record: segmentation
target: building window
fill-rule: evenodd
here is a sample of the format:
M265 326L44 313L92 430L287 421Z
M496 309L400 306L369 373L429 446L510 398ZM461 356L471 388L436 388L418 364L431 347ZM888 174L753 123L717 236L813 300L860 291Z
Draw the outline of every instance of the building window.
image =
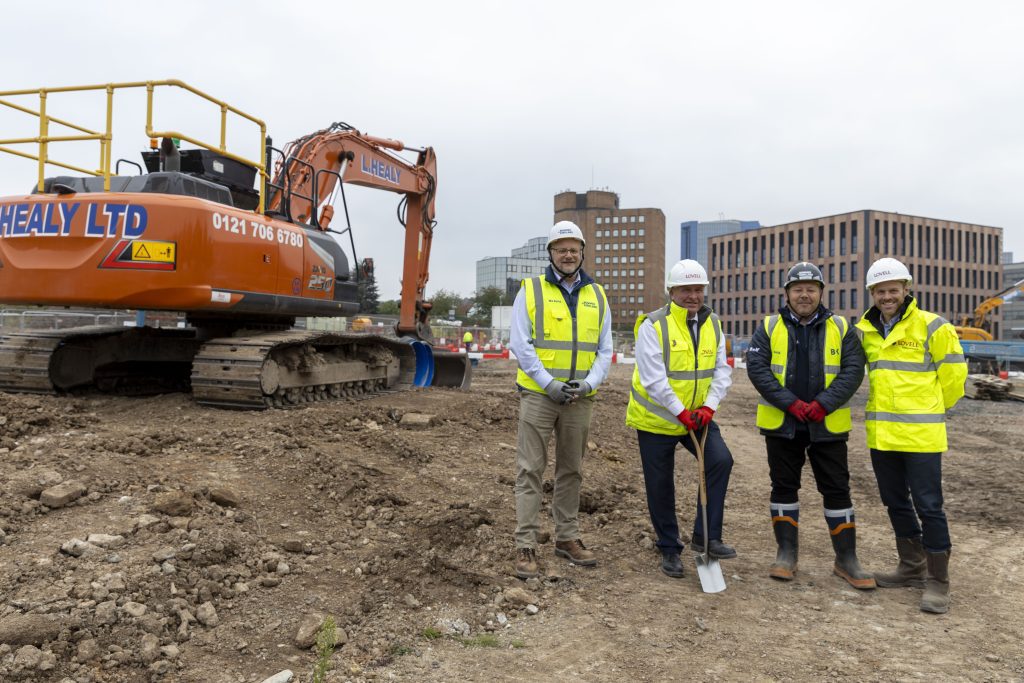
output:
M858 277L857 272L857 263L858 262L854 261L850 264L851 268L851 281L856 281L857 277ZM854 303L853 306L857 306Z
M644 288L644 283L642 282L638 283L637 284L637 289L639 290L643 290Z
M644 298L641 294L640 296L637 296L637 303L641 304L644 303ZM642 289L642 283L639 288Z
M644 275L644 269L639 269L637 272L639 277L643 277Z
M636 221L636 216L630 216L630 223L635 223Z
M614 229L612 232L612 236L614 237L618 237L619 235L619 231L618 229Z
M839 282L846 282L846 263L840 263L840 277Z
M638 247L641 250L645 249L645 243L643 242L639 242Z
M635 263L635 256L629 256L629 263Z
M645 256L641 255L637 257L637 259L639 263L643 263L644 261L644 257Z
M847 244L846 243L846 226L845 222L840 222L840 255L846 255Z
M618 224L619 222L619 216L618 218L617 216L612 219L613 224ZM616 234L617 236L617 232L616 230Z
M635 228L631 228L629 231L629 236L631 237L635 237L636 235L636 230Z
M829 256L835 256L835 228L834 224L829 224Z
M601 225L602 223L602 217L597 217L596 219L596 223L597 225Z
M828 300L829 300L828 307L830 310L834 310L835 304L835 290L830 290Z
M846 290L840 290L839 303L840 301L840 309L846 309Z
M645 216L641 215L639 217L639 221L640 223L644 223L645 221ZM643 234L642 231L641 234Z
M858 222L854 219L851 223L851 253L856 254L858 250ZM853 277L857 277L854 274Z
M851 308L857 309L858 305L857 301L858 299L858 290L858 288L851 289L850 296L851 304Z

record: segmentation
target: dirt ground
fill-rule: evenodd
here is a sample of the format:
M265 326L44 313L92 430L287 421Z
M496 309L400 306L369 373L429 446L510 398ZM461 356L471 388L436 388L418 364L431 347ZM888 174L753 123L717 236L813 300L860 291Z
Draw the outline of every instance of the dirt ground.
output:
M518 407L512 362L490 360L478 366L471 391L419 390L285 410L245 413L195 407L184 394L132 399L97 396L66 398L0 394L0 595L0 681L250 683L290 668L298 681L310 681L316 659L310 634L327 614L340 628L327 680L534 681L689 681L916 680L1024 681L1024 547L1013 527L1024 518L1023 404L964 400L952 413L944 479L954 547L951 565L952 609L946 616L922 614L914 588L857 592L831 574L831 548L809 467L804 479L801 552L797 581L782 584L766 576L775 551L768 513L768 477L762 441L752 423L757 398L742 369L717 417L735 459L726 510L725 540L737 546L739 558L723 562L728 589L716 595L702 593L690 555L682 581L661 575L648 521L635 435L623 425L631 366L616 365L598 397L584 473L582 528L586 543L600 556L597 568L581 569L555 557L550 542L539 551L547 572L542 580L520 581L512 577L513 467ZM895 559L893 539L875 488L859 415L851 445L853 495L858 514L861 561L868 570L890 568ZM695 466L687 456L678 471L681 529L692 525ZM413 430L399 424L407 412L434 415L432 424ZM862 415L865 389L860 390L853 413Z

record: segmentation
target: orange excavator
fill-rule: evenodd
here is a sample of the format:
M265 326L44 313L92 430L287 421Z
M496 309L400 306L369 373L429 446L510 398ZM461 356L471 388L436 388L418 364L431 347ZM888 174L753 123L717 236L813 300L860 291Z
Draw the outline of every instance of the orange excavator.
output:
M201 405L248 409L288 405L414 386L468 386L470 365L462 357L431 349L425 290L434 224L437 162L432 148L418 149L415 164L395 153L408 149L399 141L371 136L338 123L275 149L263 122L178 80L168 80L0 92L0 104L38 119L38 135L1 139L0 151L37 161L38 177L33 193L0 198L0 304L175 311L185 315L184 328L98 327L3 334L0 340L0 391L58 393L92 388L119 393L151 393L189 388ZM404 227L401 309L394 337L296 329L297 318L348 316L357 312L359 276L351 227L332 229L334 195L341 196L347 220L346 183L399 193L399 220ZM220 111L220 140L216 145L175 130L154 128L154 93L166 88L181 90ZM142 154L145 167L123 159L111 168L114 95L126 89L146 90L146 133L152 148ZM106 94L106 127L95 130L47 113L58 94ZM100 163L94 170L57 159L52 153L61 143L99 141ZM257 159L248 158L226 147L228 120L259 130ZM47 165L76 170L80 175L45 176ZM137 166L139 174L118 175L122 163ZM351 263L336 235L350 239ZM39 97L38 110L21 103L25 97Z
M975 309L972 314L962 316L960 323L955 328L960 339L970 341L994 341L987 315L996 308L1015 299L1024 292L1024 280L1020 280L1001 292L981 302Z

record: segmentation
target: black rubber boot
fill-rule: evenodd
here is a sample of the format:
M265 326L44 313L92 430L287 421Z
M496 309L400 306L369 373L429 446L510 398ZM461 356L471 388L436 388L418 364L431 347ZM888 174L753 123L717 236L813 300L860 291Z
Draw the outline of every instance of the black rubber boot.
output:
M917 587L924 587L926 572L926 554L922 544L922 538L920 536L907 538L896 538L896 545L899 558L899 563L893 572L889 573L876 572L874 575L878 586L887 588L912 586Z
M920 609L925 612L940 614L948 613L949 605L949 587L948 564L951 551L947 550L939 553L926 552L927 575L925 589L920 605Z
M859 590L870 590L876 588L876 583L873 576L861 568L856 553L856 533L855 526L851 525L831 532L831 537L836 556L833 572L838 576L847 581L850 585Z
M769 576L776 579L787 581L793 580L797 566L798 556L798 527L793 523L787 520L773 520L773 528L778 547L776 559L769 569Z

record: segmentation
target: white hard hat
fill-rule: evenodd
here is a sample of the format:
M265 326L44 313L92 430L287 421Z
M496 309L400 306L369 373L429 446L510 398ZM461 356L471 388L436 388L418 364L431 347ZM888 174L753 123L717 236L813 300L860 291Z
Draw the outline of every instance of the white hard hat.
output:
M684 285L708 285L709 281L706 271L697 261L690 259L685 259L678 262L671 268L668 280L666 284L666 290L670 291L672 287Z
M866 279L866 286L869 291L876 285L883 282L896 281L903 281L908 285L912 283L913 279L906 265L897 259L889 257L885 257L877 260L871 265L867 272Z
M547 248L554 242L561 239L577 239L584 247L586 243L581 230L575 223L569 221L560 221L553 226L549 232L549 236L546 245Z

